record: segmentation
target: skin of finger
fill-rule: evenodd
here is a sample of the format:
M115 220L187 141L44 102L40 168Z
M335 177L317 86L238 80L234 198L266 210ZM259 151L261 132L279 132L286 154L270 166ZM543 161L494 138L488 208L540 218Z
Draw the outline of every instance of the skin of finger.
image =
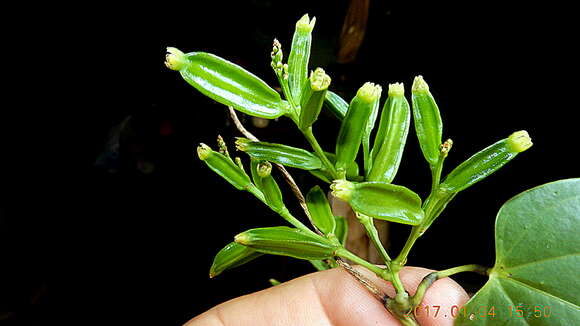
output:
M265 290L234 299L213 308L188 322L185 326L288 326L292 325L317 326L331 325L335 326L368 325L399 325L398 321L389 314L380 301L343 269L333 269L307 275ZM456 283L447 278L435 282L427 292L423 304L431 307L440 306L437 317L434 312L419 314L418 321L423 325L444 326L453 324L449 309L454 305L460 306L467 301L468 297L464 290ZM405 267L400 274L405 287L412 293L423 277L432 271L421 268ZM371 279L384 291L392 296L394 291L391 285L379 279L365 269L360 268L361 273Z

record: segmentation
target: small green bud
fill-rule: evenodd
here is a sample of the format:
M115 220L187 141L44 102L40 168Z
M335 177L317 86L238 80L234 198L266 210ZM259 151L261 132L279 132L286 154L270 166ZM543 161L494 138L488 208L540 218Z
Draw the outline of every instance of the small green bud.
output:
M207 159L210 155L212 151L210 147L205 144L202 143L198 146L197 151L197 152L199 159L203 161Z
M317 68L313 73L312 71L310 78L310 82L312 90L317 91L319 91L326 90L329 86L331 82L331 78L325 72L322 68Z
M270 163L266 161L261 161L257 166L257 170L258 174L260 177L265 178L271 175L272 167L271 163Z
M305 14L296 24L296 29L301 32L306 33L310 33L313 29L315 25L316 21L316 16L311 19L310 19L308 14Z
M354 191L354 185L353 183L346 180L334 180L331 186L332 194L337 197L347 202L351 199L353 191Z
M222 136L220 135L218 135L217 139L218 149L219 147L219 152L227 157L229 157L229 150L228 152L227 146Z
M313 123L317 120L326 96L327 89L332 79L326 74L322 68L318 68L313 72L312 72L308 81L304 86L304 88L302 92L300 105L301 107L298 125L301 130L305 130L313 125Z
M452 147L453 143L454 142L450 139L447 139L442 145L441 143L440 150L441 155L443 158L447 157L448 154Z
M178 71L184 68L187 64L187 60L185 57L184 53L176 48L172 47L167 47L167 51L165 63L166 67L167 67L172 70Z
M519 153L524 151L530 148L533 144L529 135L526 130L522 130L512 133L508 138L507 142L509 147L511 151Z

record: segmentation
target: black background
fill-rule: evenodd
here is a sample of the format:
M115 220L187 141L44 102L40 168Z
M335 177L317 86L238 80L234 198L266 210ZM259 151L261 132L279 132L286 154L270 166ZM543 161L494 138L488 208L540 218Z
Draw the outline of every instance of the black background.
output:
M19 63L19 101L7 108L8 116L2 120L5 145L2 170L3 200L0 206L0 310L13 312L0 325L37 325L82 323L178 325L224 300L266 288L271 277L284 281L312 271L310 264L281 257L266 257L210 280L207 275L214 254L239 232L253 227L283 224L282 220L246 193L240 193L208 170L193 154L200 141L215 146L215 137L220 133L231 146L237 133L227 121L226 109L201 95L163 65L165 47L174 46L186 51L208 51L240 64L274 86L275 79L269 65L272 38L279 38L287 55L295 23L305 12L317 18L310 66L323 66L333 78L332 89L349 99L365 80L381 84L386 91L388 83L404 81L408 94L414 75L423 74L439 104L444 122L444 137L454 139L454 147L446 162L445 173L475 152L517 130L528 130L535 146L489 178L460 194L414 249L408 264L438 269L469 263L493 265L493 228L495 215L502 203L523 190L557 179L578 177L577 84L573 76L577 68L573 23L568 8L519 6L509 7L493 4L445 7L372 1L366 37L355 62L341 65L335 62L337 43L348 2L344 1L214 1L209 4L175 2L152 5L85 5L66 15L47 15L38 21L36 47L27 64ZM426 196L430 186L430 176L412 132L396 182ZM136 135L122 141L114 172L95 164L98 157L108 152L109 131L130 115ZM308 146L288 120L281 119L262 129L248 127L261 139L304 147ZM324 114L314 130L324 148L331 150L339 124L330 114ZM410 228L394 226L390 251L398 252ZM468 291L474 291L485 281L478 277L458 276ZM317 182L310 176L295 170L298 182L305 190ZM152 173L143 173L136 164L142 159L156 166Z

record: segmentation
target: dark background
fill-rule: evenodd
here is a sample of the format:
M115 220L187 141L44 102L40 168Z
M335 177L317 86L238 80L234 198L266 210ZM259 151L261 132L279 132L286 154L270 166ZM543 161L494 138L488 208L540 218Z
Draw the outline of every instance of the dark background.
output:
M380 83L386 92L388 83L404 81L408 95L414 75L423 74L439 104L444 122L444 136L455 140L444 174L475 152L519 129L528 130L535 146L489 178L460 194L414 249L408 264L438 269L470 263L493 265L493 228L495 215L502 203L523 190L557 179L578 177L577 85L572 76L577 69L574 32L567 8L545 7L506 7L493 4L446 7L371 1L366 37L355 62L337 65L335 55L348 1L214 1L208 4L177 2L152 5L86 5L65 16L57 15L39 21L37 50L22 71L20 101L6 110L10 114L2 121L5 144L2 170L3 198L0 207L0 325L39 325L93 323L179 325L220 302L268 287L269 277L284 281L312 271L310 264L282 257L266 257L210 280L207 275L214 254L239 232L252 227L278 225L284 222L248 194L238 192L204 166L193 154L198 142L215 145L215 137L220 133L232 147L237 132L228 122L225 108L202 96L163 65L165 47L174 46L186 51L208 51L238 63L275 86L275 78L269 66L272 38L279 38L287 56L295 23L305 12L317 17L310 66L322 66L333 78L332 88L349 100L364 81ZM426 196L430 186L430 176L414 135L410 133L402 166L395 182ZM262 129L247 127L261 139L304 147L308 146L288 121L283 118ZM314 130L325 149L332 150L339 122L326 112ZM391 236L391 252L398 252L410 228L394 226ZM468 291L475 291L485 280L477 276L457 276ZM293 171L304 191L317 180L299 171ZM116 143L116 127L128 118L130 122ZM286 188L287 201L294 202Z

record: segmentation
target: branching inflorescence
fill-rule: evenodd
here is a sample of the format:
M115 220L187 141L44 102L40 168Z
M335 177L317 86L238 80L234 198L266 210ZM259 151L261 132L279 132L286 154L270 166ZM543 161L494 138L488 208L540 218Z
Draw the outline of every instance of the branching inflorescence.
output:
M286 220L292 227L284 226L251 229L236 235L233 242L224 247L216 256L210 271L211 277L255 259L264 254L282 255L308 260L319 270L343 266L362 283L366 282L346 261L361 265L393 284L397 294L392 298L383 296L386 308L406 325L416 325L416 320L408 313L420 304L426 290L436 280L465 270L486 274L489 269L476 265L467 265L429 274L412 297L404 288L399 275L416 240L423 235L457 193L484 179L532 145L530 138L525 131L518 131L475 154L442 178L443 163L452 146L452 140L442 140L443 125L439 109L423 77L417 75L411 89L411 106L407 100L403 83L391 83L381 109L382 86L370 82L363 85L349 103L331 91L331 79L321 67L309 72L308 64L315 20L305 15L297 23L288 60L285 64L281 43L275 39L271 55L271 65L280 84L283 96L257 77L239 66L211 54L200 52L185 53L169 47L166 62L168 68L178 71L185 80L203 94L238 111L254 116L269 119L285 116L292 119L312 148L305 149L279 144L258 141L249 137L236 139L236 148L251 157L249 167L244 167L240 159L231 157L222 138L218 142L217 152L203 143L197 148L199 158L237 189L249 192ZM288 167L306 170L329 186L333 194L351 206L383 260L385 267L376 266L357 256L345 247L348 226L344 217L334 216L323 188L316 186L300 201L313 228L305 225L289 211L272 171L273 164L282 168ZM431 171L431 192L425 200L408 188L392 183L400 166L412 116L423 155ZM381 244L373 219L405 224L412 226L409 238L400 253L392 258ZM332 111L341 122L334 152L325 151L314 136L313 127L323 107ZM361 155L363 168L358 167L357 160ZM366 284L370 291L377 291L372 285ZM378 129L373 132L378 119Z

